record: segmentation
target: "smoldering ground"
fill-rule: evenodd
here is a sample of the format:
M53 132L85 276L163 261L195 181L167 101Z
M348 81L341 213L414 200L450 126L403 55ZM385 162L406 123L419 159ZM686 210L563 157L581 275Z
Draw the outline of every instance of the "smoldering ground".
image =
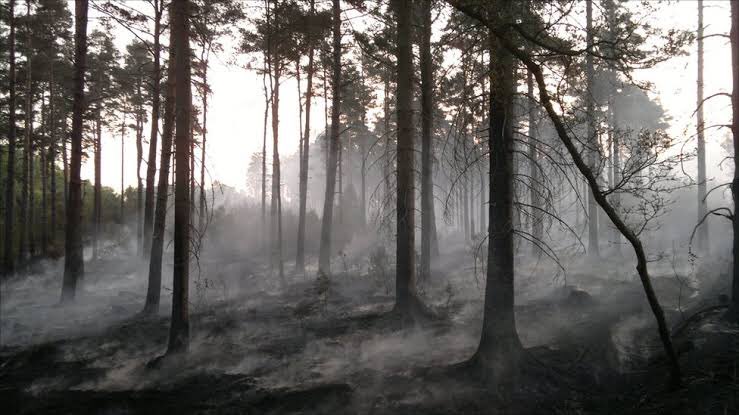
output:
M559 258L566 271L547 258L532 262L519 247L516 308L517 327L527 352L538 365L533 373L524 375L519 393L505 399L450 366L473 355L479 338L482 313L482 263L473 264L471 244L443 238L442 253L431 278L418 283L425 301L440 318L410 328L387 316L395 301L391 252L379 260L376 252L386 244L380 237L356 236L336 258L329 281L316 280L314 267L303 274L288 273L286 286L282 286L268 264L255 260L261 245L237 242L238 229L209 236L193 272L190 286L191 342L187 357L152 367L151 361L165 351L168 332L171 282L165 279L159 315L147 319L140 315L146 291L146 263L138 260L134 250L113 243L100 260L90 262L76 303L59 306L61 262L48 261L38 265L30 276L2 283L2 400L11 413L149 413L156 412L213 413L482 413L574 413L616 408L634 413L652 408L653 401L640 402L634 394L662 383L665 371L654 322L628 255L594 264L574 255ZM716 292L726 292L728 261L714 256L710 265L699 259L692 263L666 255L652 266L655 285L671 323L677 325L692 311L717 302ZM688 328L692 340L678 343L685 359L699 366L700 356L690 356L715 347L731 329L710 318ZM695 351L694 342L702 342L700 352ZM172 264L165 264L165 276Z

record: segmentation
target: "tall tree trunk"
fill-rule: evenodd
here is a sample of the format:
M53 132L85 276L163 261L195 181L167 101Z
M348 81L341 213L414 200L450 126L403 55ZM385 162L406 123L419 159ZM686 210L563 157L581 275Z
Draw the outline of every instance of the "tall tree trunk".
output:
M730 4L731 8L731 29L730 33L732 72L732 130L734 154L739 155L739 0L731 0ZM732 299L730 312L733 316L734 321L739 321L739 218L737 218L737 206L739 206L739 157L734 156L734 172L732 184L732 197L734 204L733 229L733 268L732 291Z
M528 158L530 166L529 177L530 175L530 201L531 235L535 242L532 247L532 252L537 258L542 254L540 246L543 236L543 209L541 200L540 171L538 164L538 155L536 147L537 135L536 106L534 99L534 87L533 76L529 70L527 76L528 131Z
M73 114L71 140L71 156L69 186L69 197L66 212L65 265L62 292L62 302L68 302L74 299L78 279L84 276L84 269L81 228L82 200L80 172L81 168L84 98L84 81L86 65L87 43L87 30L88 0L75 0L75 41L73 91Z
M95 122L95 136L93 149L94 153L94 192L93 215L93 259L97 261L99 253L99 242L101 230L101 218L102 198L101 194L102 190L101 183L101 146L102 138L101 115L98 109Z
M391 5L397 20L397 91L396 95L397 125L397 191L396 212L397 216L396 275L396 297L395 310L404 318L413 317L420 306L416 291L415 244L415 209L414 170L415 166L414 143L414 127L412 103L412 94L413 70L412 55L411 10L403 0L392 0Z
M4 275L12 275L15 271L14 243L15 203L15 176L16 120L15 122L16 110L16 75L15 52L15 0L10 0L9 9L9 35L8 39L9 47L9 69L8 78L9 89L8 104L9 108L8 123L8 136L7 167L5 193L5 213L3 267Z
M40 253L45 256L46 254L48 230L47 225L47 154L45 146L48 135L48 118L46 108L46 95L42 85L41 90L41 110L40 114L41 118L41 134L41 138L38 143L39 161L39 166L41 185L41 209L39 217L40 239L41 246Z
M64 209L65 218L66 217L68 208L69 198L70 163L69 156L67 149L67 143L68 141L67 134L63 134L61 140L62 157L63 165L63 195L64 199L62 205ZM65 116L63 130L66 130L67 125ZM66 222L65 224L65 230L66 228Z
M280 83L282 71L282 57L272 53L271 36L268 41L268 58L267 62L270 76L272 129L273 145L272 170L272 188L270 212L271 217L270 222L271 227L270 234L272 253L272 265L277 265L279 278L282 285L285 286L284 267L282 249L282 231L280 163L279 150L279 105ZM267 0L267 5L269 9L269 0Z
M421 204L421 274L422 278L428 278L431 273L432 240L436 238L435 233L434 219L433 182L433 146L432 142L433 130L433 94L434 90L433 65L431 50L431 14L432 4L431 0L424 0L422 6L423 24L421 46L421 92L422 140L421 157L422 161L421 172Z
M136 222L136 231L137 253L139 257L143 255L143 195L143 183L141 175L141 165L143 161L143 124L144 109L140 103L136 110L136 167L137 187L136 210L135 220ZM139 77L137 84L137 94L141 97L138 102L142 102L141 79Z
M296 271L299 273L305 273L305 227L308 183L309 151L311 111L311 105L313 90L314 56L313 42L316 40L311 37L308 55L307 79L305 111L305 122L302 143L302 155L299 188L299 209L298 236L296 258ZM315 0L310 0L311 15L315 14Z
M121 154L120 177L120 202L119 213L121 230L125 229L125 198L124 175L125 136L126 126L125 122L126 118L126 108L124 102L123 117L121 132Z
M262 176L261 181L261 229L262 233L260 237L262 241L266 241L266 232L263 231L267 224L266 215L266 191L267 187L266 183L267 173L267 156L266 152L267 148L267 124L271 98L268 92L265 79L266 75L263 75L263 85L265 101L265 106L263 122L263 136L262 149L261 172Z
M488 239L488 259L481 340L474 358L478 364L489 371L498 380L515 383L523 350L517 333L514 310L514 281L515 277L513 243L513 149L514 143L511 119L513 115L513 97L515 92L514 75L514 61L509 51L502 47L495 36L490 33L490 54L496 58L490 60L489 129L490 193ZM497 8L496 18L506 22L510 18L511 0L498 0L494 4Z
M31 44L31 37L27 37L26 46L27 60L26 64L25 117L24 152L22 163L22 181L23 185L22 190L20 211L22 216L22 222L20 236L20 245L19 260L21 267L25 268L29 255L30 247L30 224L31 216L29 212L30 162L32 154L33 106L32 102L33 98ZM27 33L30 33L30 0L26 0L26 27Z
M204 89L202 99L202 104L203 118L201 127L202 131L201 156L200 175L199 198L199 213L198 228L199 236L202 238L205 227L206 203L205 186L206 156L207 130L208 98L208 94L209 90L208 85L208 72L209 60L206 58L203 63L203 85Z
M700 253L709 253L709 238L708 221L703 220L708 211L706 202L707 195L705 140L704 128L705 130L703 105L704 93L704 49L703 4L703 0L698 0L697 59L697 95L696 99L697 127L697 155L698 171L697 178L698 182L697 205L697 217L698 222L703 222L698 228L696 233L697 239L697 246Z
M336 183L336 174L339 146L339 131L341 96L341 17L340 0L332 0L332 43L333 47L331 84L332 88L332 98L330 136L328 143L326 175L326 188L322 218L318 273L320 275L330 275L331 244L334 198Z
M190 165L189 172L189 190L190 192L189 199L191 202L189 206L191 221L193 221L194 216L195 202L194 204L195 196L195 134L194 130L195 120L191 118L190 129L190 157L189 161Z
M380 207L380 212L382 212L391 205L392 197L390 186L392 161L391 146L390 115L390 70L386 70L384 74L383 97L383 118L384 124L383 129L383 133L385 137L385 142L383 170L384 194L384 205ZM382 218L387 220L387 224L388 234L392 228L390 218Z
M156 203L152 233L151 251L149 257L149 271L146 301L143 314L156 315L159 310L161 292L162 264L167 208L170 163L172 158L173 137L175 110L175 93L176 77L175 68L176 54L174 36L170 35L169 43L170 59L171 64L167 66L167 79L165 87L165 96L161 150L159 174L156 195Z
M173 273L173 292L171 324L167 354L186 351L189 343L189 314L188 309L190 242L190 198L188 186L189 173L190 143L192 139L190 134L192 102L191 95L190 62L189 32L190 28L189 18L190 8L189 0L172 0L172 33L175 43L175 77L177 81L175 85L176 142L175 147L176 169L175 197L174 250Z
M586 153L588 156L588 165L590 169L594 169L598 155L598 142L596 137L595 114L595 106L593 94L594 68L592 54L588 53L586 56L586 88L585 92L587 124L586 129ZM598 214L598 206L592 191L587 190L588 226L588 254L591 259L600 257L599 245ZM592 0L586 0L586 41L589 52L593 46L593 42L594 32L592 26Z
M54 60L53 57L50 64L49 101L49 140L50 138L49 147L50 179L50 242L53 248L56 248L57 221L57 209L56 211L57 197L56 170L56 148L57 144L56 135L56 115L54 102L55 98L54 87Z
M152 84L151 127L150 133L149 150L146 175L146 189L144 207L143 240L143 255L149 255L151 251L151 246L153 226L154 206L154 190L156 170L156 157L158 137L161 85L161 71L160 42L162 11L160 0L153 0L154 14L153 51Z

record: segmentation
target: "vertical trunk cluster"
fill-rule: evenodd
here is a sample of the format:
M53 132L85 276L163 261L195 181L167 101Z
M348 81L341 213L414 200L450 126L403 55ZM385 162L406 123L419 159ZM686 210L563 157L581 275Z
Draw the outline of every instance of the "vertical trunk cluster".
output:
M147 293L144 314L156 314L159 309L161 291L162 263L167 207L169 181L170 162L172 158L173 136L175 112L176 81L175 62L177 58L177 51L175 47L174 35L170 34L169 44L170 58L170 63L167 68L167 79L165 87L165 98L159 175L156 194L156 206L154 212L151 247L149 259L149 272ZM170 13L173 7L170 3Z
M596 137L595 112L595 105L593 95L594 66L591 52L593 45L592 10L592 0L586 0L586 40L588 53L586 55L586 88L585 92L586 112L586 153L588 156L588 166L591 170L595 168L596 162L596 157L598 157L598 141ZM600 256L598 239L599 235L598 224L598 206L592 191L587 190L588 228L588 255L592 258L597 258Z
M153 53L152 88L151 125L147 168L146 175L146 189L144 207L143 236L142 249L143 255L149 255L151 250L151 246L154 216L154 185L156 170L156 154L158 138L161 85L161 79L160 36L161 28L162 9L159 0L153 0L154 12Z
M708 228L708 221L703 220L708 212L706 200L707 195L706 170L705 138L704 129L705 129L703 104L704 96L704 49L703 4L703 0L698 0L697 57L697 94L696 98L697 130L697 161L698 165L697 180L697 218L698 222L704 221L696 231L698 250L703 253L707 253L709 249Z
M517 334L514 312L514 293L513 208L513 132L512 128L514 85L514 61L510 52L504 48L494 34L490 33L490 55L489 134L488 138L490 171L489 176L489 187L490 201L488 209L489 222L488 233L488 259L481 338L474 358L477 364L489 371L497 379L515 382L523 349ZM497 24L511 21L511 0L496 0L490 7L491 20Z
M314 49L313 44L314 40L311 35L308 40L310 44L308 53L307 84L305 110L305 122L302 140L299 185L299 214L296 261L296 271L302 273L305 269L305 228L307 196L308 175L309 167L309 145L310 135L311 105L313 89L314 57ZM315 0L310 0L310 12L312 16L315 12Z
M326 190L323 209L318 271L319 275L330 275L331 244L334 198L336 187L336 182L339 146L339 138L341 73L341 12L339 0L333 0L332 13L332 42L333 46L331 83L332 91L330 137L328 141L328 148L326 172Z
M175 60L175 123L176 127L175 144L176 175L175 188L174 258L173 265L173 295L170 334L167 354L186 351L189 343L189 316L188 307L190 243L190 197L188 183L190 174L189 167L191 135L191 119L192 103L191 94L189 33L190 29L189 14L190 5L188 0L172 0L172 35L174 39Z
M69 187L66 216L65 261L62 291L62 302L67 302L73 300L75 295L77 282L84 274L81 228L82 200L80 172L81 168L84 98L84 90L87 44L88 0L75 0L75 45L73 83L73 113L71 139L71 153Z

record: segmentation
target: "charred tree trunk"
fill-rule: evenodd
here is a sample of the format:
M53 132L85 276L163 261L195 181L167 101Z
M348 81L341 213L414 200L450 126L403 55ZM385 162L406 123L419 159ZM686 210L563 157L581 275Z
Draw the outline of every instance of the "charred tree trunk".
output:
M422 182L421 187L421 274L422 278L428 278L431 273L431 260L433 240L436 239L434 222L433 177L433 105L434 82L433 75L433 63L431 51L431 14L432 4L431 0L424 0L422 6L423 24L421 46L421 113L422 119L421 178Z
M66 211L65 265L61 301L68 302L73 300L75 295L77 282L84 274L84 269L81 228L82 201L80 171L81 167L84 100L84 81L86 65L87 43L87 28L88 0L75 0L75 41L73 91L73 113L71 143L71 154L69 188L69 197Z
M413 77L411 11L405 1L393 0L391 6L397 21L397 91L396 95L397 125L397 199L396 204L397 236L396 255L397 259L396 272L396 295L395 310L404 318L414 318L421 305L416 292L415 241L415 211L414 168L415 163L414 148L414 127L412 103L412 87Z
M490 54L496 58L490 60L489 129L489 155L490 169L489 190L490 196L488 238L488 259L481 341L473 359L493 377L502 382L516 382L523 350L517 333L514 310L514 282L515 276L513 242L513 156L514 144L512 127L514 86L514 61L509 51L502 47L495 36L490 33ZM499 0L494 3L501 11L497 19L507 20L510 16L511 0Z
M341 12L339 0L333 0L332 13L332 41L333 45L331 85L332 83L332 91L330 137L328 141L328 146L326 176L326 188L322 218L318 273L320 275L330 275L331 242L334 201L334 196L336 188L336 180L339 146L339 137L341 77Z
M172 36L174 37L176 90L175 95L176 132L175 141L176 174L175 191L174 255L173 268L173 293L171 323L167 355L186 351L189 344L189 316L188 307L190 244L190 196L188 186L189 173L190 143L192 139L190 132L192 104L191 93L189 33L190 28L189 17L190 10L189 0L172 0Z
M302 140L302 155L299 188L299 213L296 261L296 271L303 274L305 270L305 238L307 194L308 182L309 160L310 123L311 119L311 105L313 89L314 56L313 39L310 39L311 44L308 54L307 81L305 112L305 119L304 132ZM315 0L310 0L311 15L315 13Z
M175 68L176 54L174 38L170 35L169 46L171 63L167 68L167 77L165 95L160 163L154 218L149 266L148 286L144 314L156 315L159 309L161 290L162 262L169 186L169 173L172 156L175 109L175 93L176 77Z

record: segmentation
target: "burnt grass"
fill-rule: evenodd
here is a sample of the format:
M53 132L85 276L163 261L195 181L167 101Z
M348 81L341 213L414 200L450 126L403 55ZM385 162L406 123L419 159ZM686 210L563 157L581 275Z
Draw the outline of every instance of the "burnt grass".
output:
M719 307L684 326L675 340L683 370L684 386L676 391L667 388L667 366L661 356L656 331L642 302L625 300L639 294L634 284L616 284L596 295L579 288L518 303L517 325L526 349L519 378L493 383L481 379L477 367L460 364L474 353L481 316L480 298L445 298L431 287L425 295L440 317L410 327L392 315L393 296L369 277L346 273L319 290L311 277L294 277L283 290L258 289L191 308L191 349L184 355L151 363L166 350L169 305L163 303L160 315L146 319L138 313L140 305L136 296L113 296L111 308L122 317L103 326L43 341L4 345L0 351L0 412L4 414L315 414L726 414L739 413L739 328L724 321ZM629 345L621 344L614 332L628 333ZM627 329L629 319L646 322Z

